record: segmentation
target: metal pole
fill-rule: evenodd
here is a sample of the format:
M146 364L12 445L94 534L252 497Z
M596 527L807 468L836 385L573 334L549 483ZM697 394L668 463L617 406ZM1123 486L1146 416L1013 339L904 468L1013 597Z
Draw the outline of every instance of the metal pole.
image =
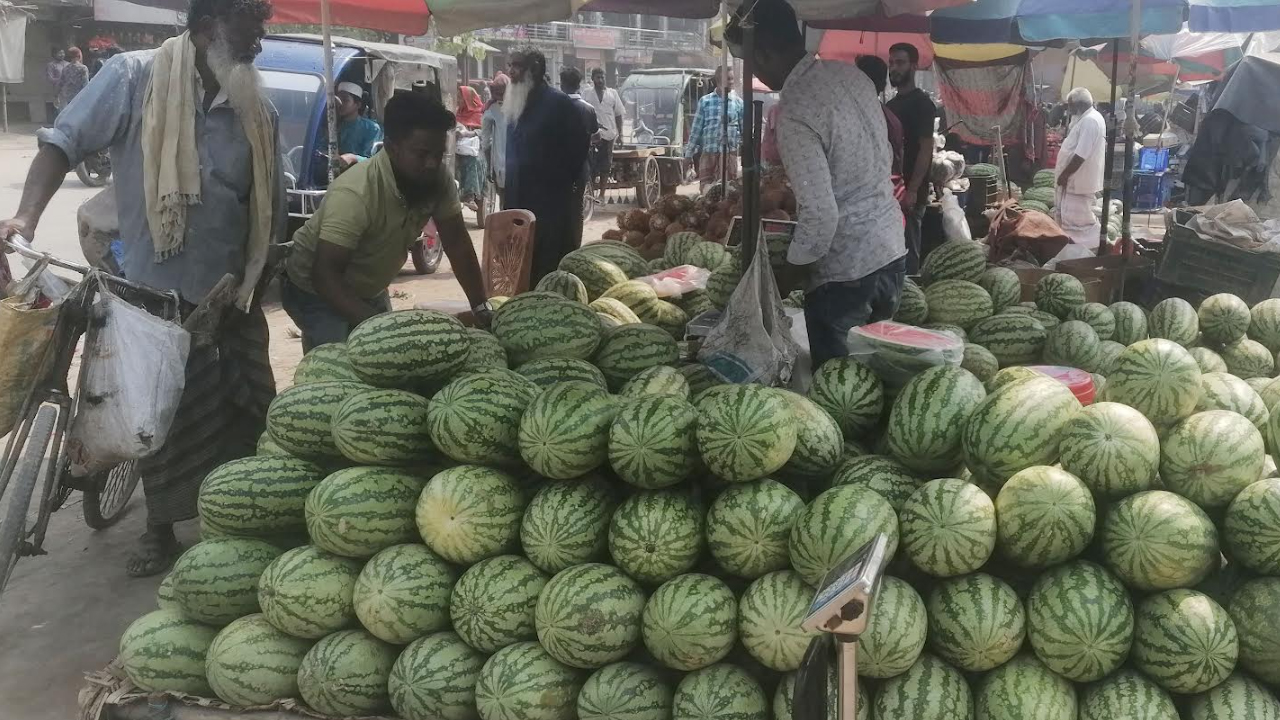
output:
M728 89L725 89L725 98L722 104L721 131L721 151L720 173L721 199L727 198L728 164L727 143L729 115ZM729 65L729 49L725 33L727 30L730 18L726 3L722 2L721 7L722 19L721 54L720 77L726 79Z
M754 16L749 11L742 19L743 37L743 118L742 123L743 141L741 145L743 218L742 257L744 263L750 263L755 254L759 221L758 202L759 184L756 121L756 116L760 114L754 106L753 90Z
M1116 112L1118 69L1118 58L1120 47L1120 42L1117 38L1113 44L1113 57L1111 77L1111 121L1108 128L1106 144L1106 154L1104 158L1104 184L1102 202L1101 228L1098 251L1099 257L1106 254L1108 241L1107 230L1109 223L1110 209L1109 204L1112 194L1114 182L1114 150L1118 127Z
M836 639L839 650L838 661L838 675L840 685L838 693L839 710L838 715L838 720L854 720L857 716L857 656L858 638L838 635Z
M1119 297L1123 300L1128 261L1133 251L1133 244L1131 234L1131 206L1133 199L1132 183L1134 160L1134 138L1139 128L1136 111L1138 59L1141 29L1141 14L1142 0L1132 0L1130 35L1130 51L1128 100L1126 104L1124 186L1124 203L1121 228L1122 258L1119 281Z
M333 59L333 51L329 0L321 0L320 4L324 63L324 75L326 91L326 145L325 150L328 162L328 179L331 183L337 172L338 154L336 150L337 140L337 123L335 101L335 89Z
M9 131L8 105L7 90L7 84L0 82L0 115L2 115L3 132L8 133Z

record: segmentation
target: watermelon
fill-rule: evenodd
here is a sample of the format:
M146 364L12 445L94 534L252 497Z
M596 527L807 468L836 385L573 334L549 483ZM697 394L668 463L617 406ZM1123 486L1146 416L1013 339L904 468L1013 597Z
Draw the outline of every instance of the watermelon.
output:
M219 630L195 621L174 610L156 610L142 616L129 625L121 637L117 662L133 684L145 692L174 692L206 696L212 693L206 678L206 655Z
M962 461L961 437L963 428L969 416L985 398L986 392L980 380L964 369L944 365L930 368L912 378L901 390L893 403L888 422L887 437L889 452L909 470L926 475L946 472L959 466Z
M859 439L874 429L879 423L884 405L884 390L880 379L864 364L850 357L839 357L826 362L815 372L808 397L830 414L837 422L847 439Z
M166 574L157 589L156 596L158 609L167 610L172 610L181 612L181 608L176 598L173 593L171 574Z
M942 581L935 585L927 601L929 643L934 652L960 669L971 672L980 672L990 670L1008 661L1016 655L1025 638L1026 618L1022 603L1014 589L1003 581L989 575L979 573Z
M816 632L802 629L801 624L807 614L815 591L794 571L785 570L766 574L754 581L743 593L738 609L738 623L742 644L750 655L766 667L778 671L789 671L798 669L808 647ZM869 635L865 634L861 637L866 641ZM866 666L861 667L865 675Z
M1077 720L1077 700L1075 690L1071 683L1053 673L1032 655L1024 653L986 675L979 686L975 695L976 719L982 720Z
M1273 685L1280 683L1280 638L1276 633L1277 623L1280 623L1280 578L1267 577L1250 580L1242 584L1229 603L1229 612L1239 637L1239 662L1241 667L1263 681Z
M1001 367L1007 367L1038 362L1042 354L1047 336L1046 328L1040 321L1030 315L1016 314L1002 314L981 321L972 326L968 331L969 341L985 348L995 357Z
M1200 331L1198 316L1195 309L1187 302L1179 298L1168 298L1158 303L1152 310L1148 319L1148 331L1151 338L1162 338L1187 347L1195 341Z
M956 479L939 479L927 483L914 491L898 512L902 545L907 558L918 568L931 575L939 577L951 577L973 572L984 566L994 550L997 536L995 506L988 495L972 484Z
M780 469L788 462L797 443L797 431L795 414L785 396L775 390L756 385L730 386L698 404L697 443L703 460L711 472L728 482L746 482L762 478Z
M639 304L633 309L643 324L659 327L670 335L672 340L681 340L684 336L685 328L690 318L675 304L660 299ZM620 365L625 367L625 361L620 361Z
M432 448L428 433L427 417L428 403L426 399L416 394L399 390L377 389L357 394L349 398L339 407L332 420L333 440L343 456L354 462L367 465L403 465L422 461L431 454Z
M895 321L910 325L920 325L926 322L929 314L925 291L909 279L903 285L898 307L893 317Z
M1114 341L1108 340L1100 342L1099 347L1098 360L1096 364L1096 368L1097 372L1105 376L1114 370L1116 360L1124 350L1126 346ZM1097 389L1097 383L1095 383L1095 389Z
M1109 308L1114 316L1116 323L1113 339L1127 346L1142 340L1148 339L1148 325L1146 313L1140 306L1130 302L1121 301L1112 304Z
M549 357L528 361L515 370L540 388L547 388L560 382L579 381L597 385L603 390L606 386L605 378L598 368L585 360L574 358Z
M1245 381L1226 372L1205 372L1202 365L1201 386L1201 396L1196 408L1197 412L1212 410L1223 410L1237 413L1249 419L1260 432L1265 434L1269 415L1269 411L1262 397Z
M1218 561L1218 536L1214 525L1201 509L1187 499L1167 491L1146 491L1127 497L1114 504L1105 517L1099 534L1103 556L1108 568L1133 588L1144 590L1159 590L1191 586L1203 579Z
M1047 364L1074 367L1090 372L1097 371L1101 357L1100 340L1091 326L1080 320L1067 320L1048 332L1042 358Z
M925 258L922 268L922 273L928 283L933 284L952 279L971 282L975 282L980 279L986 267L987 247L980 243L971 241L953 240L943 243L932 250Z
M788 542L794 524L804 509L804 503L793 490L773 480L764 480L730 486L720 493L712 504L706 518L706 538L709 551L721 568L734 575L748 579L754 579L772 571L786 569L789 565Z
M361 381L360 376L356 374L347 355L346 343L327 343L314 348L300 360L294 370L292 385L296 386L315 382L334 381Z
M960 367L970 372L982 383L988 382L996 373L999 369L999 363L995 356L983 346L966 342L964 346L964 356Z
M1207 509L1223 508L1244 488L1261 478L1265 453L1262 436L1248 419L1234 412L1214 410L1194 414L1176 426L1167 436L1161 446L1161 479L1164 486Z
M1209 297L1202 302L1198 310L1198 325L1205 341L1217 345L1228 345L1238 341L1244 337L1250 326L1251 318L1249 306L1237 296L1227 293L1221 293Z
M361 625L377 638L393 644L404 645L420 637L446 628L449 623L449 600L458 573L442 559L426 547L418 544L402 544L389 547L372 557L360 572L353 591L353 607Z
M1192 698L1188 704L1186 720L1275 720L1280 717L1280 703L1273 692L1249 676L1234 672L1228 679L1214 688Z
M356 374L370 384L381 387L397 387L446 379L462 368L469 354L471 338L462 324L452 316L438 311L422 309L408 309L379 314L367 319L352 330L347 340L347 355Z
M988 267L975 282L987 291L992 301L994 311L998 313L1008 307L1016 305L1021 301L1021 282L1016 272L1011 269L1003 267Z
M1195 361L1186 350L1171 340L1163 339L1149 339L1131 345L1116 359L1114 369L1108 377L1107 400L1129 405L1143 414L1158 428L1172 425L1193 412L1200 395L1200 371Z
M604 464L608 456L608 429L619 407L612 397L596 386L579 382L566 382L547 388L528 405L521 419L518 436L521 456L530 467L541 476L554 479L567 479L580 476Z
M596 671L585 681L577 697L577 716L579 720L669 720L673 698L673 689L655 669L637 663L621 662L608 665Z
M1036 377L1012 384L986 397L970 415L962 436L962 444L966 465L976 475L998 485L1019 471L1037 465L1051 464L1057 460L1063 428L1081 408L1079 402L1066 386L1048 377Z
M1228 373L1228 367L1219 354L1208 348L1204 347L1197 347L1188 349L1188 351L1196 361L1202 373Z
M192 546L177 559L169 576L171 592L177 605L188 618L210 625L223 626L238 618L258 611L258 580L263 571L282 553L274 544L258 539L229 537L204 540Z
M720 663L687 674L680 682L674 694L672 720L768 720L768 711L764 690L746 671L732 664Z
M683 671L696 670L720 661L731 651L738 636L738 604L732 590L721 580L705 574L683 574L668 581L657 588L644 606L641 629L644 645L657 661L670 668Z
M430 437L440 451L456 462L475 464L512 465L519 462L518 433L520 418L539 391L536 385L514 371L491 369L460 376L443 387L429 402L427 424Z
M200 485L197 507L202 526L222 534L260 537L275 535L281 532L300 531L305 528L304 505L307 495L324 477L323 471L314 464L285 455L273 455L238 459L221 465L208 474Z
M932 283L925 290L926 302L929 308L928 320L932 323L952 324L967 329L980 320L991 316L994 312L992 299L985 289L973 282L957 279L948 279Z
M1177 710L1170 696L1161 688L1136 671L1124 669L1112 674L1082 690L1079 707L1079 720L1179 720Z
M714 270L720 267L728 258L728 254L724 246L719 243L704 241L693 244L685 250L685 263L710 270Z
M298 671L298 689L303 699L311 709L323 714L336 716L373 715L391 707L387 686L388 678L398 653L398 649L361 630L345 630L328 635L315 644L303 658Z
M1251 320L1247 334L1249 338L1259 342L1272 352L1280 352L1280 299L1266 299L1251 308Z
M396 714L408 720L476 720L478 716L475 709L475 684L487 656L465 644L454 632L439 632L416 640L404 649L393 665L388 680L390 702Z
M235 620L220 631L208 648L205 664L208 683L218 698L231 705L242 706L264 705L298 695L297 675L302 660L313 644L309 641L290 636L276 629L260 614L251 614Z
M613 419L608 432L608 456L610 465L622 480L640 488L657 489L676 484L692 476L700 465L696 438L697 412L688 401L675 396L662 395L641 398L623 405Z
M664 247L663 257L675 266L686 264L689 250L705 240L699 233L691 231L682 231L669 236Z
M640 319L631 308L619 300L609 297L601 297L591 302L589 306L592 310L615 321L610 327L622 325L639 323Z
M367 558L390 546L416 540L414 511L424 485L422 478L408 472L376 467L357 467L340 470L330 475L311 492L305 504L307 530L313 544L323 550L346 557Z
M1280 575L1280 479L1268 478L1251 484L1238 494L1228 507L1223 525L1223 538L1227 553L1235 561L1255 572L1270 575Z
M491 331L505 350L511 362L518 365L543 357L560 357L588 359L593 355L600 343L602 329L594 311L582 304L565 298L557 294L536 291L521 294L505 304L494 313L491 324Z
M597 257L602 258L616 265L630 277L640 277L648 274L647 261L638 253L636 249L621 241L600 240L584 245L576 251L589 257Z
M1230 372L1243 379L1262 377L1269 378L1275 376L1275 357L1264 345L1251 339L1245 338L1234 343L1223 347L1220 353Z
M1112 339L1115 333L1116 321L1114 314L1108 307L1099 303L1086 303L1072 309L1068 314L1066 320L1083 321L1091 327L1100 341L1107 341Z
M559 269L574 275L583 283L589 298L593 301L613 286L627 281L628 275L623 269L610 260L579 249L564 255L559 264Z
M626 382L619 393L625 397L645 397L657 395L670 395L687 400L691 395L689 382L680 371L673 367L660 365L642 371Z
M546 274L538 282L534 290L538 291L553 292L561 295L567 299L585 304L589 302L587 289L583 283L575 274L561 270L557 270Z
M779 473L784 477L799 479L818 479L827 477L839 463L843 452L844 438L839 425L829 413L808 398L788 391L780 391L790 404L797 433L796 445L789 460Z
M703 510L684 492L664 490L639 491L622 502L613 514L608 531L608 547L615 564L633 578L644 583L659 584L693 568L701 555L703 540Z
M349 398L370 389L367 384L345 381L312 382L289 388L279 393L270 404L267 415L267 429L272 440L290 455L309 460L325 461L339 459L343 456L333 440L332 420L339 407Z
M709 300L718 308L724 308L742 279L743 271L740 260L731 259L712 272L707 280L706 291Z
M723 381L704 365L697 363L693 363L677 368L688 382L690 387L690 399L694 398L704 391L712 387L723 384Z
M491 653L514 642L535 639L534 603L549 578L525 558L514 555L501 555L480 561L464 571L453 588L449 601L449 613L453 629L463 641L480 652Z
M537 643L525 641L509 645L490 656L481 669L475 688L476 706L481 720L573 720L575 716L576 700L582 681L577 671L557 661Z
M1160 464L1160 443L1155 429L1143 415L1129 406L1110 402L1100 402L1084 408L1063 427L1060 448L1061 462L1063 469L1079 478L1090 490L1101 497L1115 499L1152 488Z
M520 528L521 547L530 561L545 572L553 574L573 566L593 561L602 557L606 548L608 527L615 504L611 490L605 482L594 479L550 482L539 489L525 510Z
M1134 614L1128 593L1121 583L1100 566L1086 561L1077 561L1053 568L1038 578L1027 600L1027 619L1028 639L1038 658L1055 673L1075 682L1089 682L1098 680L1118 669L1127 657L1133 636Z
M255 446L255 456L288 456L288 453L276 443L271 437L269 432L263 432L259 437Z
M470 348L467 358L462 367L472 371L491 368L505 369L509 366L505 350L494 336L486 330L475 328L467 328L467 333L471 339Z
M679 350L675 341L666 330L651 324L639 323L608 329L593 360L607 380L610 388L620 390L627 382L644 370L665 365L674 365L679 357Z
M285 552L267 566L258 582L258 599L263 615L276 628L293 636L306 639L318 639L353 624L356 620L353 602L353 592L361 567L360 561L330 554L313 546L303 546Z
M1227 611L1206 595L1191 590L1173 589L1149 596L1138 605L1131 659L1135 667L1164 688L1175 693L1196 693L1208 690L1225 681L1235 666L1238 655L1238 639L1236 629Z
M929 323L923 326L926 329L950 334L957 339L963 342L967 339L967 334L963 328L957 325L942 323Z
M927 623L925 602L911 585L896 577L885 577L875 601L874 610L868 621L867 629L860 637L858 649L858 671L865 677L884 679L898 676L909 671L917 662L925 646L926 641ZM807 601L801 605L800 617L796 622L797 627L805 612Z
M1029 315L1034 319L1038 320L1047 332L1052 330L1059 325L1063 320L1053 313L1040 310L1035 310Z
M926 652L905 672L881 683L875 694L874 712L867 714L881 720L970 720L974 717L971 689L963 675L944 661ZM860 708L857 716L863 718Z
M415 517L419 533L429 548L449 563L468 565L514 548L518 539L521 518L526 502L520 487L512 476L498 470L476 466L459 466L439 472L428 482L417 502Z
M571 667L594 669L622 659L639 643L641 616L645 607L645 595L637 583L613 566L596 563L573 566L557 574L546 584L539 595L535 611L535 623L538 640L552 657Z
M1036 466L1017 473L1004 484L995 501L998 529L997 546L1004 557L1023 567L1044 568L1074 558L1088 545L1093 536L1096 518L1095 503L1087 487L1073 475L1056 467Z
M879 533L885 533L888 539L887 555L892 557L898 545L898 522L892 506L881 495L862 487L847 485L827 490L814 499L795 522L790 538L789 551L793 568L811 585L818 585L828 573Z
M831 487L846 486L859 487L874 491L886 500L896 512L920 485L920 480L901 464L891 458L875 455L865 455L844 460L831 477Z
M1064 273L1053 273L1040 278L1035 287L1035 302L1038 309L1051 314L1060 319L1065 319L1074 308L1086 303L1085 288L1078 278Z
M1255 378L1245 380L1251 387L1255 387L1255 391L1259 393L1267 407L1269 411L1280 404L1280 379ZM1262 384L1261 389L1254 386L1258 384Z

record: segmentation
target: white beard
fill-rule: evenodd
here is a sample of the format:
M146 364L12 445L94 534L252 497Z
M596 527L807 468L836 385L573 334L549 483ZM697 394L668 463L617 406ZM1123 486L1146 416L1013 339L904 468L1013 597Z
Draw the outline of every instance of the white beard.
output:
M517 124L525 109L529 95L533 86L532 82L526 80L518 83L514 82L508 83L502 106L502 111L509 124Z
M231 107L243 116L256 108L264 101L260 75L255 66L250 62L237 61L232 54L230 45L220 31L207 50L206 61L226 96Z

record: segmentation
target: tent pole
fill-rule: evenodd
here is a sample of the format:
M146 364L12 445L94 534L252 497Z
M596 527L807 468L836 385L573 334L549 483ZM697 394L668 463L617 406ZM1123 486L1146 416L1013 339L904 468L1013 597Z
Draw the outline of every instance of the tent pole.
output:
M7 83L0 83L0 114L2 114L2 120L3 132L8 133L9 129Z
M728 166L728 153L724 152L728 144L727 140L729 119L728 102L728 89L725 89L725 100L722 104L721 131L720 145L721 149L719 176L720 180L721 200L727 198ZM722 23L720 77L726 79L729 65L729 48L725 34L728 28L729 16L726 2L721 2Z
M1117 99L1118 59L1120 47L1120 42L1117 38L1113 43L1113 58L1111 74L1111 94L1110 98L1111 116L1106 139L1106 154L1104 158L1104 184L1102 202L1101 229L1097 255L1102 256L1106 254L1108 241L1107 228L1109 223L1110 205L1114 181L1114 148L1117 137L1116 104Z
M753 102L755 24L753 12L749 11L742 17L743 41L743 105L741 157L743 171L742 176L743 232L741 241L744 264L750 263L755 254L759 221L758 205L759 179L757 152L757 139L754 135L754 116L756 112Z
M320 4L326 99L326 152L328 169L327 173L330 184L336 174L338 161L337 144L337 123L335 101L336 101L330 11L330 0L321 0Z
M1142 22L1142 0L1132 0L1130 35L1129 79L1128 98L1126 105L1124 185L1123 189L1125 201L1122 213L1121 235L1122 251L1122 261L1119 282L1119 298L1123 299L1128 260L1134 250L1131 234L1131 206L1133 199L1132 183L1134 167L1134 139L1138 129L1138 122L1136 110L1138 59Z

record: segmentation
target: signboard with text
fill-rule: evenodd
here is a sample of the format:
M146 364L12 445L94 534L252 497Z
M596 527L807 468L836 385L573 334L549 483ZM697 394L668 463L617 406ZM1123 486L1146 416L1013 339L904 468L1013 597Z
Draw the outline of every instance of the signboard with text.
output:
M592 27L573 27L571 31L571 38L574 45L578 47L608 49L616 47L620 44L617 32L610 28Z

